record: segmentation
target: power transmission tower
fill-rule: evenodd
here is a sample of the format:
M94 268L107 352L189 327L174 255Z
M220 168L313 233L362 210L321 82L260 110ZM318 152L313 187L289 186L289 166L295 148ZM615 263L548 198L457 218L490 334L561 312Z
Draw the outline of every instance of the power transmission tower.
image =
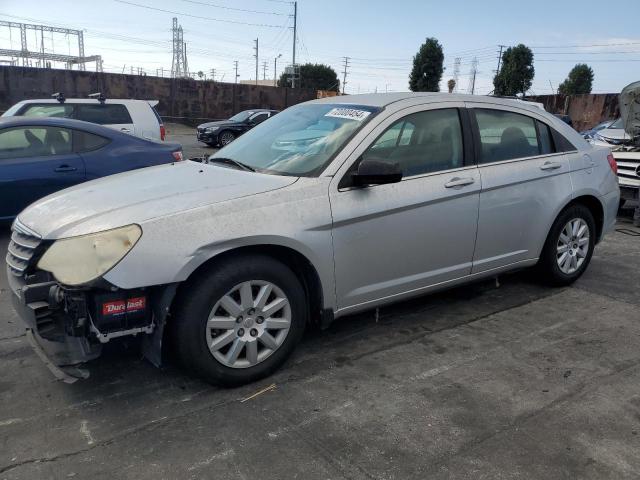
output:
M258 80L259 60L259 38L255 39L255 48L254 46L255 53L254 55L255 59L256 75L255 80L255 84L258 85Z
M215 78L216 72L215 68L211 69L210 70L210 74L213 81L215 82Z
M238 81L239 74L238 73L238 63L240 63L236 60L235 62L234 60L235 70L235 83L239 82Z
M468 93L472 94L473 95L475 91L475 83L477 74L478 66L478 61L477 57L474 57L472 61L471 68L469 76L469 82Z
M296 50L297 28L297 1L293 1L294 9L293 20L294 18L293 27L293 43L292 64L293 69L295 72L296 62ZM291 88L295 88L295 73L291 78Z
M179 78L188 76L188 69L186 63L186 47L183 38L183 31L182 27L178 25L178 21L175 16L173 19L172 31L173 37L173 54L171 74L171 78Z
M503 48L507 47L504 45L499 45L498 59L497 68L495 73L498 74L500 70L501 63L502 57Z
M344 95L347 82L346 80L347 78L347 67L348 69L350 57L345 56L344 59L343 67L344 67L343 73L342 92Z
M453 79L455 83L453 91L455 93L457 93L458 89L459 78L460 72L461 57L456 57L454 60L454 64Z
M267 67L267 63L265 60L263 63L263 80L266 80L266 73Z

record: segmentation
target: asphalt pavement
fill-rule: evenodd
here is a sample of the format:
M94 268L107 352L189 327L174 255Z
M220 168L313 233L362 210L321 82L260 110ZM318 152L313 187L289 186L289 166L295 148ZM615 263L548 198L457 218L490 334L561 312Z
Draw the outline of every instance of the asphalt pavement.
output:
M236 389L218 389L190 377L173 365L158 370L141 358L135 344L112 344L103 357L88 365L91 376L70 386L56 381L30 347L12 309L4 271L0 281L0 479L329 479L631 479L640 476L640 231L624 219L597 249L586 275L570 288L552 289L537 284L526 271L381 308L378 319L372 312L340 319L326 331L309 331L291 360L270 379ZM5 251L9 233L0 233L0 250Z

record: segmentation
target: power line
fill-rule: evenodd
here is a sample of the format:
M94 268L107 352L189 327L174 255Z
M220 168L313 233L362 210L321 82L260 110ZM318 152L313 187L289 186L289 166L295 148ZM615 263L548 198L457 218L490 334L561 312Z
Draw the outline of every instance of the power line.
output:
M118 3L129 5L170 14L194 18L211 21L233 24L268 28L282 28L282 25L262 24L253 23L231 20L222 19L189 14L182 12L178 12L136 3L125 0L112 0Z
M227 10L243 12L260 14L275 15L283 16L288 14L274 12L262 11L232 7L215 4L207 2L200 1L194 0L180 0L187 3L202 5L210 7L223 9Z

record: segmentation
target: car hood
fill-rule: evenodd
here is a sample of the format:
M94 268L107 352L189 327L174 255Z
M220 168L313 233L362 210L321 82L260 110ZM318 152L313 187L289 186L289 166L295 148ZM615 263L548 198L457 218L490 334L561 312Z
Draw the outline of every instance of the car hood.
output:
M621 115L626 132L633 138L634 138L640 135L640 81L637 81L630 84L623 89L619 97L619 106Z
M36 202L25 209L18 217L20 222L44 238L53 239L85 234L135 223L142 223L150 219L242 197L271 191L294 183L298 177L269 175L186 161L131 171L92 181L55 193Z
M624 131L626 130L619 128L606 128L597 132L599 135L608 139L617 140L627 140L631 137Z
M239 122L234 122L226 120L221 120L223 121L217 121L204 123L197 126L199 127L196 128L200 129L216 127L220 128L221 127L228 127L241 125L241 123Z

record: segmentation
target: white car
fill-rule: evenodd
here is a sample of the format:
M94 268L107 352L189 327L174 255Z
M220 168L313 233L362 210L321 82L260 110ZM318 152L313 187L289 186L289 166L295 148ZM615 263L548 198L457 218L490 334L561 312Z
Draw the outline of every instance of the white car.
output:
M111 99L107 99L100 94L93 98L72 98L66 99L62 94L56 94L52 99L34 99L24 100L14 105L5 112L2 117L16 116L39 117L57 117L72 118L102 125L143 138L163 141L165 137L165 128L161 119L154 107L158 104L158 100Z
M611 147L609 148L631 144L632 140L629 134L625 130L625 126L622 118L619 118L609 125L609 126L594 133L590 140L593 144L597 145Z

